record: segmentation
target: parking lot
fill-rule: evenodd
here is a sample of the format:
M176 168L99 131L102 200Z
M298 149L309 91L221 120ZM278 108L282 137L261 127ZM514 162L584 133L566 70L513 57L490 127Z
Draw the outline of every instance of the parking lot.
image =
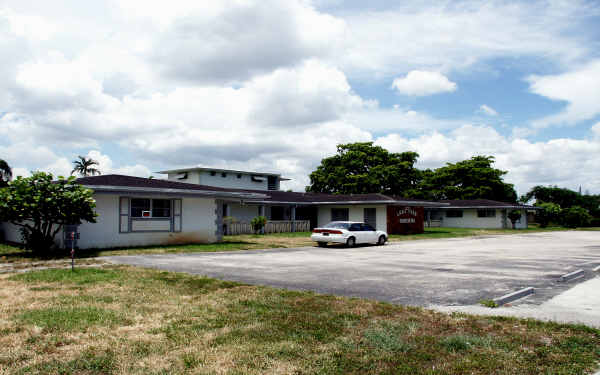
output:
M535 287L535 294L526 299L528 304L540 304L581 282L596 276L592 269L600 264L600 232L570 231L497 236L415 241L389 243L384 246L367 246L348 249L339 247L321 248L314 247L218 253L119 256L105 257L112 262L204 275L221 279L299 290L310 290L322 293L368 298L402 304L421 306L440 305L445 306L477 304L481 299L490 299L524 287ZM561 275L580 268L586 271L585 277L568 283L557 282Z

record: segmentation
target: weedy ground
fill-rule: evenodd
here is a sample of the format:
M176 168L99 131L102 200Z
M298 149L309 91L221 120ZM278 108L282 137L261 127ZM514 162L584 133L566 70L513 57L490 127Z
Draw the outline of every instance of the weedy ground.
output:
M399 306L366 300L337 297L246 285L190 275L130 267L113 266L75 270L53 269L0 275L0 373L23 374L160 374L198 373L203 374L559 374L584 374L596 371L600 357L600 331L585 326L556 324L509 318L472 316L460 314L447 315L423 309Z

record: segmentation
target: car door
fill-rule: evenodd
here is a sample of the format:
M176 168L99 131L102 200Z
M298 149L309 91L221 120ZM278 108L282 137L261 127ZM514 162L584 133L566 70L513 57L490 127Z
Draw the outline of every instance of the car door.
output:
M364 241L365 242L372 243L377 242L378 238L377 237L377 233L375 228L368 224L362 224L362 230Z
M362 231L362 227L360 223L354 223L350 225L349 230L355 238L356 239L356 243L365 243L364 232Z

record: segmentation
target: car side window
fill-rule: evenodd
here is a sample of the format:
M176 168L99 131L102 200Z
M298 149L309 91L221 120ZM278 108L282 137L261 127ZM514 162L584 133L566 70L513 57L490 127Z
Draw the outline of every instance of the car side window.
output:
M371 225L367 224L363 224L362 226L362 230L365 231L375 231L375 230Z
M361 231L361 225L359 224L352 224L349 229L351 231Z

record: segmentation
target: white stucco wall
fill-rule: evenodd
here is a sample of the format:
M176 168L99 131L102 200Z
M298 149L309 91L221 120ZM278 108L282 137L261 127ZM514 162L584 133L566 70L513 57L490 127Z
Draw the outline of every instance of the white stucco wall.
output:
M364 221L364 208L376 208L376 225L378 230L387 231L387 207L384 205L337 205L333 206L327 205L319 206L318 211L318 226L321 227L331 222L331 208L349 208L349 221L356 221L360 222Z
M463 217L446 217L446 210L440 211L441 215L432 215L432 219L437 219L441 216L441 227L467 228L482 228L499 229L503 228L503 209L496 209L496 217L477 217L477 209L463 209ZM516 229L522 229L527 228L527 221L526 212L524 209L521 213L521 218L520 222L516 223ZM506 228L511 228L512 226L510 220L506 217Z
M88 248L104 248L189 243L204 243L217 241L217 227L215 223L216 219L216 201L212 198L167 197L163 196L159 198L182 198L182 223L181 232L141 232L119 233L119 195L107 194L95 194L96 206L96 211L99 215L96 223L85 223L79 226L80 238L78 242L78 247L83 249ZM3 223L6 241L21 242L21 237L18 230L19 227L9 224ZM139 198L152 198L152 196L144 196L140 195ZM57 238L62 239L62 232L57 235Z
M259 208L255 205L242 205L235 203L231 203L233 204L228 204L229 208L229 216L233 217L239 222L245 222L249 223L254 217L258 216L258 212Z

